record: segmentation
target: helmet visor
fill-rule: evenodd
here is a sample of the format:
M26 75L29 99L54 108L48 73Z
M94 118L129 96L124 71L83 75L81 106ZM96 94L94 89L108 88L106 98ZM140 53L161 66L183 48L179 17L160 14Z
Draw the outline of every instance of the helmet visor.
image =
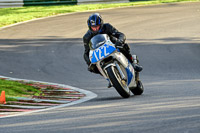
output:
M91 26L91 29L95 32L99 31L100 27L100 25L96 25L98 26Z

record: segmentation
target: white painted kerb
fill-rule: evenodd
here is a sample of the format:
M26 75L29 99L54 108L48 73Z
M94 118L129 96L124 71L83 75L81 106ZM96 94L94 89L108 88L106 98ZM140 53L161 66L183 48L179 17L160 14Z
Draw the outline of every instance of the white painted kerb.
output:
M56 106L44 109L36 110L35 111L23 112L18 114L12 115L1 117L0 118L4 118L9 117L18 116L32 113L37 112L45 111L59 108L64 107L65 107L77 104L82 103L86 101L90 100L98 96L94 93L89 91L74 87L67 85L54 83L39 81L32 80L22 79L13 78L2 76L0 76L0 78L8 78L10 80L22 80L26 82L36 82L43 83L49 85L55 85L65 88L69 88L71 89L82 93L86 95L85 96L78 100L70 102L71 103L63 104Z

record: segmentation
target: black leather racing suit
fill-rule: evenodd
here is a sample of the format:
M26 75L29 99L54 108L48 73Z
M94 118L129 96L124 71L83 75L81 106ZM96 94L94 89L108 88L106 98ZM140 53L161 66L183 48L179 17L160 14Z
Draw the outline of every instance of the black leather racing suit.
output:
M120 32L110 24L109 23L105 23L104 25L103 23L102 29L98 32L100 33L95 34L91 31L89 29L85 35L84 35L83 39L85 50L84 54L84 58L87 64L90 65L89 54L90 49L89 46L89 42L92 37L98 34L105 34L109 35L109 36L111 40L114 44L120 43L123 44L123 48L120 49L121 52L128 58L131 63L133 62L132 59L132 57L130 53L130 49L128 45L128 44L125 43L126 38L124 34Z

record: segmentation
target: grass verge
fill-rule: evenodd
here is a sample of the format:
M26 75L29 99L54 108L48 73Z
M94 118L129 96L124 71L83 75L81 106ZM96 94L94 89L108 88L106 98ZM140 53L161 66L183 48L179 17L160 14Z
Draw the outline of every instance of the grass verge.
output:
M27 85L23 83L21 83L18 81L11 81L3 79L0 79L0 93L4 90L6 94L6 101L13 101L16 99L12 97L26 97L39 96L42 92L43 91L39 91L41 90L37 88L32 86Z
M164 3L179 2L187 2L185 1L195 2L200 1L200 0L147 0L149 1L146 0L142 1L125 3L103 4L98 4L78 5L70 5L50 6L33 6L14 8L1 8L0 11L0 28L9 25L14 24L16 23L43 17L52 16L60 14L75 12L87 11L92 10L102 9L109 8L113 8L131 6L137 6L148 5Z

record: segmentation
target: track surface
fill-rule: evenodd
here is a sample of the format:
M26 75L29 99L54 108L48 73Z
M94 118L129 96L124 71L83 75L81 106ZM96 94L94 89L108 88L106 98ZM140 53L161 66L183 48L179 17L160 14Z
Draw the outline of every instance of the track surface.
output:
M150 133L200 133L200 46L200 3L188 3L186 4L169 4L145 7L124 8L98 11L102 14L104 21L110 23L126 34L127 40L131 47L131 51L137 54L144 69L141 76L145 89L143 96L133 96L128 99L122 99L113 88L107 89L107 83L101 76L89 73L83 58L83 51L82 37L87 29L86 21L88 17L92 12L80 13L55 17L31 22L5 29L0 31L0 74L5 76L67 84L73 86L92 91L99 96L91 101L69 107L12 118L0 119L0 131L7 133L39 133L52 133L56 132L63 133L82 133L97 132L101 133L105 132Z

